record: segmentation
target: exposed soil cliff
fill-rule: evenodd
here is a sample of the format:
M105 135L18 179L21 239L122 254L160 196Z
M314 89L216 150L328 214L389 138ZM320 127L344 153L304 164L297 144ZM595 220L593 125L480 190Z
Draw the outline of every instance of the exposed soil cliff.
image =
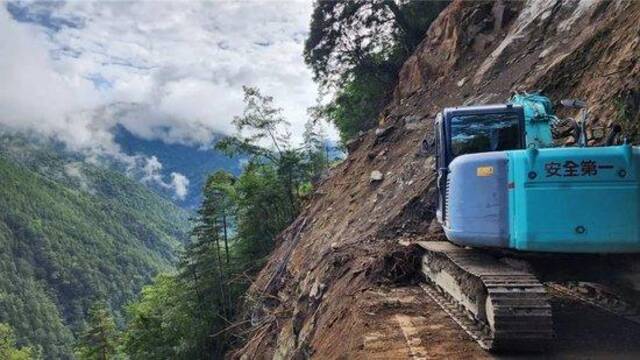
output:
M441 14L428 31L423 42L402 68L393 101L380 116L380 126L350 144L348 157L320 186L297 220L280 236L278 247L250 290L246 316L253 326L245 333L248 342L230 356L240 358L400 358L417 357L482 358L487 356L412 283L419 278L412 265L414 248L400 246L399 241L438 235L437 227L433 226L435 189L432 157L429 150L421 151L422 140L432 129L433 117L439 108L460 104L502 102L516 89L540 89L554 100L571 96L584 99L592 106L593 123L589 132L591 143L602 142L607 125L621 121L626 130L640 120L640 2L611 2L536 0L524 3L454 2Z

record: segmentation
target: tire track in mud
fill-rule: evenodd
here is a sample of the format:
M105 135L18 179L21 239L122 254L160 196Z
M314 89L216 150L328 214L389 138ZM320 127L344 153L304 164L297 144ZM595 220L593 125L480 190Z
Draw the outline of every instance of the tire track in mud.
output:
M411 286L374 290L366 293L366 300L362 309L364 317L366 331L362 334L362 349L353 357L359 359L486 359L491 357L472 341L466 339L466 335L424 292L419 286Z
M412 317L406 315L398 314L395 317L395 318L399 326L404 337L412 359L417 360L424 360L428 358L425 356L426 352L424 347L419 344L421 344L421 340L419 336L419 328L412 324ZM416 320L421 321L425 319L421 317L417 317Z

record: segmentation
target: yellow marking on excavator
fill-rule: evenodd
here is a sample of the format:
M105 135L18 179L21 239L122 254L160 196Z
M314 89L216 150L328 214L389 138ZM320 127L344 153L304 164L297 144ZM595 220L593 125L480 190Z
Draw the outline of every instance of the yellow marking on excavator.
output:
M485 177L492 176L494 172L494 167L492 166L479 166L481 167L477 167L476 175L479 177Z

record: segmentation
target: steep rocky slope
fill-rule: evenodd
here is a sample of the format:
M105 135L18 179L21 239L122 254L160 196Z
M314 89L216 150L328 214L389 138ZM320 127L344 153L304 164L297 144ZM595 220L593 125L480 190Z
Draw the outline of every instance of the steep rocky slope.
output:
M350 144L348 157L320 187L300 216L280 237L278 247L249 292L247 307L247 342L230 356L240 358L361 358L454 357L481 358L485 356L412 282L411 252L418 250L400 245L401 241L437 235L437 227L432 225L435 193L431 150L421 151L422 139L431 131L434 114L442 107L461 104L503 102L513 90L539 88L552 98L579 97L592 104L593 125L589 133L592 144L603 140L602 129L620 121L629 132L640 115L640 2L540 1L527 2L454 2L441 14L428 31L423 42L402 68L393 101L380 116L378 129L369 132ZM382 180L373 181L371 175L377 169L383 176Z

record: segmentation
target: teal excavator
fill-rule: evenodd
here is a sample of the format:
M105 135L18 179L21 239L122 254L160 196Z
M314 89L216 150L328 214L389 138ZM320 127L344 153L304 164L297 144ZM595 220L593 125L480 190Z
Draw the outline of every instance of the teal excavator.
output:
M640 149L627 144L613 145L621 129L616 125L606 137L605 146L588 146L587 129L589 111L584 102L577 100L562 100L562 105L579 110L579 119L561 119L554 115L552 101L538 93L516 93L506 104L446 108L436 116L434 130L438 196L437 218L449 242L431 241L420 243L426 251L423 262L423 271L431 285L424 289L486 350L540 350L546 348L553 335L553 318L545 287L526 266L514 266L493 255L496 249L518 254L545 253L553 256L558 253L587 254L640 253ZM576 146L559 147L554 144L554 135L562 131L570 133L576 140Z

